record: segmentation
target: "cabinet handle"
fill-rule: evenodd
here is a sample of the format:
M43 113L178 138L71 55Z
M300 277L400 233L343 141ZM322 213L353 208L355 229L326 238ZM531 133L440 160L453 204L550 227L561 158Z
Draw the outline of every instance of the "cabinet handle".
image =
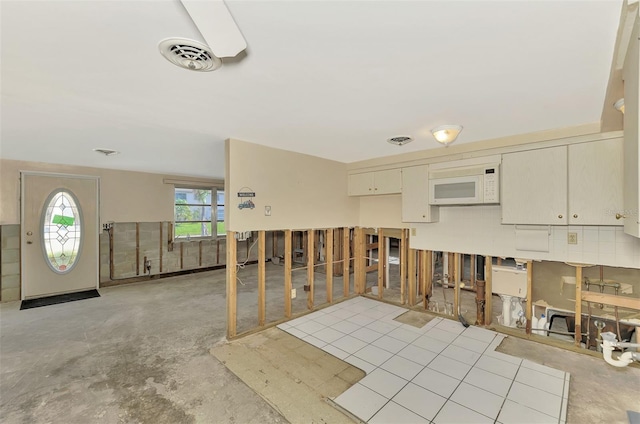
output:
M574 218L578 218L578 214L574 214L573 217Z
M373 189L369 188L367 189L370 191Z
M423 218L426 218L426 215L422 215Z
M558 216L559 219L562 219L563 217L562 213L561 215L560 213Z
M616 213L615 217L618 221L619 220L623 218L626 218L626 215L618 213Z

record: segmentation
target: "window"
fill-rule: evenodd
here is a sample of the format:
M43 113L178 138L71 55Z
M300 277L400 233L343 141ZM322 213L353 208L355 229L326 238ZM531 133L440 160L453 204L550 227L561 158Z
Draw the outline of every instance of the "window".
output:
M174 232L175 239L189 239L195 237L208 237L215 236L212 232L212 198L215 194L215 190L211 189L175 187L174 210L175 223Z
M217 202L216 203L217 217L216 221L217 227L217 235L222 236L226 234L224 219L224 201L225 197L224 192L225 191L219 190L216 193Z

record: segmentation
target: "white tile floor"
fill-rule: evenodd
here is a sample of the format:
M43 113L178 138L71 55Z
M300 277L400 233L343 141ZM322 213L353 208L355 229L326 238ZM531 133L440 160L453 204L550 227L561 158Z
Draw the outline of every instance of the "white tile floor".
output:
M504 335L474 326L465 329L459 322L436 317L420 329L393 320L408 310L363 297L358 297L329 307L277 326L281 329L365 371L367 375L333 401L365 422L376 423L549 423L564 424L566 420L569 386L568 373L495 351Z

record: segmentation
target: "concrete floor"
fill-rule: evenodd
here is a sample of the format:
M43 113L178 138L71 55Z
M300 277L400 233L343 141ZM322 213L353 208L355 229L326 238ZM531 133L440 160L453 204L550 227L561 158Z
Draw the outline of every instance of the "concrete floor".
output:
M209 353L209 349L224 338L226 329L225 312L225 270L218 270L123 286L99 289L103 297L21 311L19 301L0 305L0 423L276 423L287 422L274 409Z
M223 341L225 332L225 271L218 270L99 290L103 297L19 312L19 301L0 305L0 423L135 423L251 422L262 423L288 421L209 353L209 349ZM637 395L640 368L616 369L597 359L528 341L509 337L498 350L571 372L572 377L568 423L626 422L626 410L640 411L640 401ZM253 265L241 270L239 276L246 285L239 285L238 330L248 330L257 324L257 292L254 278L257 267ZM282 287L283 266L267 264L267 315L269 321L281 319L284 295ZM294 312L306 311L306 295L301 288L307 273L300 269L294 276L294 287L298 287L298 298L294 302ZM316 273L316 305L326 300L323 277ZM340 277L335 280L336 287L342 288ZM340 299L342 291L337 289L335 298ZM286 365L288 360L284 354L281 361ZM293 417L289 417L290 422L301 422Z

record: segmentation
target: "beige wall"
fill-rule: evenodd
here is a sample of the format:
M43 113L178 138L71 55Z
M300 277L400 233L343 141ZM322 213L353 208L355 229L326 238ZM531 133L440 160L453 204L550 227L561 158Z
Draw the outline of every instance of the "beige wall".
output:
M328 228L358 225L359 199L347 197L347 168L346 164L315 157L258 145L238 140L226 140L226 177L225 182L227 231ZM250 190L256 193L256 197L252 199L256 206L255 209L239 209L238 204L242 201L236 195L242 189ZM265 216L264 212L265 206L271 206L271 216Z
M408 228L409 224L402 222L402 206L401 195L395 195L369 196L363 196L358 198L360 203L359 226L371 228Z
M158 174L61 165L0 159L0 224L20 224L20 205L19 201L20 187L20 171L28 171L96 176L100 177L100 218L102 223L109 222L132 222L173 221L174 217L173 202L173 192L174 186L163 182L164 178L178 178L182 180L191 180L183 177L174 177Z

